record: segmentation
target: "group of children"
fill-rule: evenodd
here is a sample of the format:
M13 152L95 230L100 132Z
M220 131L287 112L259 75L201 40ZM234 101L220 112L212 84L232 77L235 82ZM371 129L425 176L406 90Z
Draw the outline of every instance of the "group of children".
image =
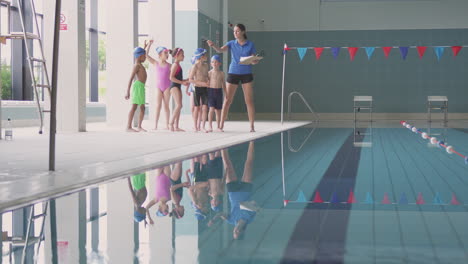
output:
M180 64L185 58L183 49L179 48L172 50L159 46L155 50L158 55L158 59L152 58L149 54L153 42L151 39L149 42L145 41L144 48L139 47L135 48L134 53L135 63L126 92L125 99L127 100L131 98L132 106L128 116L127 132L147 132L142 126L145 110L145 85L147 78L146 70L142 64L146 59L155 67L156 77L156 107L155 130L158 130L158 125L161 107L164 106L166 121L166 129L173 131L185 131L179 127L179 122L182 105L182 86L186 87L186 94L193 97L192 116L194 125L193 126L194 131L213 132L213 118L216 114L217 127L216 131L223 132L223 118L221 115L221 110L223 106L223 99L226 92L225 78L224 73L220 70L221 62L221 58L218 54L211 57L211 71L207 63L208 59L206 49L198 48L195 52L191 61L193 65L189 73L188 79L184 79L181 65ZM138 125L135 130L132 126L132 121L138 106L140 110ZM169 102L172 95L175 105L171 116L169 108ZM173 58L173 64L168 63L169 53ZM205 129L207 120L209 128Z

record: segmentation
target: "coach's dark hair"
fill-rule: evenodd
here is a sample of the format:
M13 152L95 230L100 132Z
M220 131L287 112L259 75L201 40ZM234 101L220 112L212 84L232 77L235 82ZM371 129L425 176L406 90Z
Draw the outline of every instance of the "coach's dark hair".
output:
M241 24L236 24L235 27L237 27L242 31L244 32L244 38L247 39L247 37L246 32L245 34L246 29L245 25Z

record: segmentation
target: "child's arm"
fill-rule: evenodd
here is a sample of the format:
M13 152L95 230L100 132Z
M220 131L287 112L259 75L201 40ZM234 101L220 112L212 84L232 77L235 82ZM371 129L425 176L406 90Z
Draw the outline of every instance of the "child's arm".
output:
M157 203L155 200L156 199L154 199L150 201L145 208L146 208L146 214L149 220L149 222L152 226L154 223L154 222L151 217L151 215L149 211L149 209Z
M146 56L149 62L154 65L158 62L157 61L149 55L150 49L153 43L153 40L150 40L148 45L145 49L146 53ZM145 42L146 44L146 41Z
M137 73L139 69L139 65L137 64L135 64L133 69L132 72L128 85L128 87L126 93L125 98L127 101L130 97L130 92L131 86L135 76Z

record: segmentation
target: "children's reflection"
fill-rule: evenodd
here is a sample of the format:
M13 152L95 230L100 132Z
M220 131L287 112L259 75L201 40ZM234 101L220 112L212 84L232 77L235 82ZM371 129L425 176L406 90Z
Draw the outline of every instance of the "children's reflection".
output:
M134 207L134 219L136 222L140 222L144 220L146 225L146 209L142 206L145 201L147 197L146 180L146 173L144 173L131 176L128 180L129 188L132 196Z
M188 182L181 183L182 169L181 161L172 165L172 169L170 165L159 168L155 170L156 174L155 181L155 197L146 205L146 214L151 225L155 224L148 210L155 205L157 205L156 216L161 217L168 216L173 216L179 219L184 216L185 208L180 204L183 194L182 188L190 186ZM169 201L172 201L174 205L174 209L169 214Z
M221 218L230 224L234 225L233 236L234 239L243 239L247 225L253 221L259 208L256 203L251 197L253 187L252 183L253 179L252 168L253 170L254 152L254 142L250 141L248 149L247 156L245 163L242 177L239 179L236 173L228 152L227 149L221 151L222 158L225 166L226 186L230 203L230 214L219 213L207 223L210 227L217 219Z
M189 188L189 194L191 198L191 204L195 211L195 217L199 220L205 220L209 211L209 197L208 190L209 192L208 175L208 156L205 154L198 157L193 158L191 162L191 169L190 169L193 173L192 185Z

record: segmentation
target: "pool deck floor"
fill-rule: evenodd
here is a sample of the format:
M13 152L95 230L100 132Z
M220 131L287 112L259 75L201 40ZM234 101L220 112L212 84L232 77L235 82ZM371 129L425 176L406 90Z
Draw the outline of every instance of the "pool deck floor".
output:
M14 128L13 141L0 140L0 211L11 210L38 201L76 191L86 186L124 177L179 160L221 148L231 146L304 125L311 122L298 121L286 122L282 125L277 121L256 121L256 133L250 133L248 121L231 121L226 123L224 133L171 132L166 130L150 131L143 133L129 133L119 128L108 128L105 123L87 123L87 132L75 133L57 133L56 140L56 154L55 171L48 171L49 155L49 134L38 135L36 127L22 128Z

